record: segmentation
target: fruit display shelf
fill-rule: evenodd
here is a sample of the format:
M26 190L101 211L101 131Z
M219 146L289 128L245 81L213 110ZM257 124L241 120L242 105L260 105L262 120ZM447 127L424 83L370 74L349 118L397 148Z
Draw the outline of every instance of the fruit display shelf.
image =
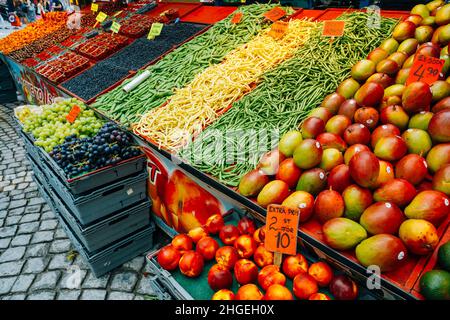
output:
M75 47L74 51L91 59L97 61L105 58L130 43L130 39L122 35L115 35L111 33L102 33L92 38L89 39Z

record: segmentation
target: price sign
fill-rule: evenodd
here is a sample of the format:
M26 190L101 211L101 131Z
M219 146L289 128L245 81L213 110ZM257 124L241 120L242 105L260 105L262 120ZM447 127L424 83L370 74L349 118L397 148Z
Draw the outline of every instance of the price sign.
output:
M66 118L69 123L73 123L74 122L81 111L80 107L76 105L74 106L73 106L69 113L66 117Z
M270 36L275 39L279 39L283 37L286 33L288 28L288 23L286 22L280 21L276 21L272 26L268 33L269 35Z
M324 21L323 28L322 36L331 37L339 37L343 36L345 27L345 21L331 20L327 21Z
M161 23L153 23L149 32L147 39L152 40L157 36L159 36L161 33L163 26L163 24Z
M99 8L98 4L94 3L91 4L91 9L93 12L97 12Z
M264 14L264 17L269 20L273 22L277 21L278 20L286 15L286 13L283 9L279 7L276 7L272 9Z
M231 20L232 25L233 24L238 24L241 20L243 15L244 14L240 12L235 14L234 14Z
M279 205L269 205L267 212L265 242L265 248L269 251L284 254L295 255L297 247L297 237L300 209L293 209Z
M424 82L430 85L434 83L438 79L444 65L446 61L441 59L422 55L416 56L412 66L408 77L406 83L408 85L413 82Z
M114 21L111 26L110 28L113 33L118 33L120 29L121 25L118 23Z
M107 17L107 16L108 15L103 12L99 12L99 13L96 17L96 21L100 23L104 21Z

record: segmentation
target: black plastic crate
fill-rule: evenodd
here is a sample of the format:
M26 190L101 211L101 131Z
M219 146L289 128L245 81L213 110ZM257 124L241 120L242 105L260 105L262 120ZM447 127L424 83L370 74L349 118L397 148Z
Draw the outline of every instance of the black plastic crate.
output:
M68 179L64 172L50 156L50 155L41 148L34 145L33 138L28 134L22 131L21 134L27 151L34 159L38 164L45 163L48 167L52 169L53 173L58 176L61 182L75 195L81 194L113 182L115 182L142 171L146 169L146 158L144 154L130 159L125 160L115 165L102 168L72 179Z
M93 191L85 195L77 196L72 195L70 192L48 168L43 167L39 168L33 159L29 159L33 170L39 177L42 182L50 184L57 194L71 211L80 223L84 225L88 225L111 214L144 200L148 198L146 189L148 174L145 170L139 174L99 189Z

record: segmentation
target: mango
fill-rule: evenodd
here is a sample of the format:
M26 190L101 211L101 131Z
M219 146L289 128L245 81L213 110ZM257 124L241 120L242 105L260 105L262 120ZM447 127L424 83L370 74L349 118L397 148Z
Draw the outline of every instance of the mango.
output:
M397 127L402 130L406 129L408 125L409 121L409 116L401 106L395 105L391 105L381 110L380 117L381 122L384 124L391 124Z
M329 174L327 180L328 184L328 188L329 188L338 192L343 192L345 188L346 188L352 183L349 171L349 167L348 166L344 164L340 164L332 169Z
M281 163L275 177L276 180L281 180L287 183L290 189L295 187L302 172L301 169L296 166L294 161L293 158L288 158L281 162Z
M239 193L247 197L252 197L257 196L264 186L270 181L268 176L265 173L258 169L254 169L243 176L240 181L238 188Z
M438 58L440 53L441 49L439 45L431 42L427 42L427 43L422 44L417 50L415 54L416 56L421 55L427 56L430 57Z
M289 193L289 187L284 181L278 180L273 180L264 186L258 195L257 199L257 203L261 206L265 208L271 204L280 204L288 197Z
M326 132L321 134L317 137L317 141L319 142L323 149L324 150L331 148L333 148L337 149L341 152L343 152L347 149L347 145L343 139L339 136L335 134Z
M347 116L349 119L353 121L354 115L356 111L359 107L354 99L348 99L350 100L346 100L343 104L342 103L338 111L338 114Z
M420 26L421 22L423 21L423 17L420 17L422 16L415 14L413 14L409 16L405 19L405 21L409 21L413 23L416 27Z
M437 24L441 26L444 25L446 25L450 23L450 4L446 4L436 11L435 19Z
M375 184L375 185L372 187L377 188L386 183L394 179L395 178L394 169L393 165L389 162L381 160L379 160L380 168L379 175Z
M376 265L380 268L381 272L388 272L397 269L402 266L407 259L407 249L400 239L390 234L378 234L364 240L357 246L355 251L357 259L363 266L368 267L372 265Z
M326 123L333 114L327 109L322 107L319 107L314 109L310 112L309 117L316 117L321 119Z
M426 159L428 166L429 170L433 173L438 171L439 169L445 165L450 163L450 143L443 143L445 144L440 144L436 145L431 149L427 155Z
M360 144L356 144L351 146L345 151L344 156L344 161L346 165L349 165L351 158L356 154L362 151L372 151L365 145Z
M430 88L428 84L421 82L413 82L407 86L403 94L402 99L402 106L406 112L410 114L414 114L423 111L428 111L432 100L432 93Z
M389 38L385 40L384 40L379 47L380 48L391 54L397 51L399 45L398 41L393 38Z
M440 30L440 31L438 35L439 43L444 46L449 44L450 40L450 25L444 25Z
M422 219L408 219L401 224L399 231L399 236L410 252L419 255L427 255L433 252L437 245L438 245L439 239L436 228L434 227L432 223Z
M346 99L351 99L359 88L360 88L360 84L355 80L353 78L349 78L340 83L340 84L337 89L336 92L342 96Z
M371 134L368 128L363 124L357 123L353 123L355 124L350 125L344 132L343 136L345 141L348 145L361 144L368 145L371 139Z
M317 219L322 223L324 223L329 220L335 218L341 217L344 212L344 201L341 195L337 192L333 190L325 190L320 192L315 201L314 208L314 214Z
M434 27L436 23L435 21L435 17L434 16L430 16L428 17L427 17L423 19L422 20L420 24L422 25L420 26L425 26ZM432 39L430 38L431 39L427 41L429 41ZM417 40L417 37L416 38Z
M305 139L299 144L295 150L293 155L294 161L297 166L302 169L309 169L314 167L320 164L322 158L323 150L321 144L317 140L311 139Z
M355 113L354 118L355 123L359 123L364 125L371 130L372 130L377 126L379 119L379 114L377 110L377 109L370 107L363 107L358 109L357 109Z
M380 84L373 82L366 83L356 92L355 97L356 102L361 106L377 106L381 101L383 97L384 93L384 88ZM398 70L398 66L393 68L395 74ZM389 73L385 71L378 71L390 74ZM391 66L393 62L396 66L396 63L392 61ZM385 60L382 61L381 63ZM386 62L389 63L391 62Z
M410 13L413 15L419 15L423 18L430 16L430 11L426 5L424 4L419 4L415 6L414 6L411 11Z
M320 134L324 132L325 128L325 122L320 118L312 116L310 116L302 123L301 128L301 132L303 139L313 139L319 135Z
M293 130L286 133L281 137L278 148L281 153L286 157L290 157L293 155L294 151L298 145L302 142L303 138L302 137L302 133L296 130Z
M374 191L373 197L375 201L390 202L400 207L403 207L407 205L413 200L417 193L413 185L406 180L397 178L387 182Z
M374 74L376 69L376 65L373 61L365 59L358 62L352 67L351 71L351 75L354 80L361 82L366 80L373 74Z
M406 144L408 151L408 153L421 155L426 156L426 155L432 147L432 142L430 137L427 131L419 129L408 129L401 135Z
M449 96L450 96L450 83L440 80L441 81L436 81L432 84L431 88L432 94L432 102L435 103Z
M432 184L432 188L437 191L444 193L448 196L450 196L450 165L445 165L437 171L433 177Z
M404 68L399 71L395 79L395 83L405 85L406 81L409 76L410 70L410 68Z
M335 92L325 97L320 106L328 110L332 115L336 114L340 106L346 99L346 98Z
M405 219L403 212L393 203L389 202L376 202L367 208L363 213L360 218L359 222L366 230L370 234L391 234L396 235L402 223Z
M394 28L392 36L397 41L401 42L409 38L413 38L415 33L416 25L412 22L408 21L405 21L401 22Z
M312 216L314 207L314 197L310 193L303 191L295 191L285 199L282 203L282 205L293 209L300 209L299 222L304 222L308 220Z
M388 161L395 161L400 159L406 154L407 150L407 146L405 142L401 137L397 136L389 136L380 138L376 145L374 149L374 154L380 159ZM409 129L412 130L414 129Z
M318 168L314 168L303 172L297 184L296 191L304 191L309 193L314 196L318 195L321 191L325 189L327 185L327 179L326 172L322 169Z
M428 111L423 111L417 114L416 114L411 117L408 124L408 128L415 129L419 129L427 131L428 130L428 126L430 121L433 116L433 113Z
M413 54L417 51L419 45L419 41L418 40L414 38L409 38L411 39L407 39L400 43L400 44L397 50L398 52L402 52L409 56Z
M364 228L354 221L346 218L335 218L328 221L324 224L322 229L324 237L325 242L331 247L338 250L349 250L355 247L362 241L367 238L367 233Z
M325 131L331 133L341 136L342 136L346 128L351 125L351 120L347 117L343 115L335 115L329 119L325 126Z
M367 188L373 186L377 180L379 173L379 162L376 156L371 152L367 151L363 151L354 155L351 159L349 163L350 174L354 181L359 185Z
M284 161L286 157L280 152L278 148L275 149L270 151L263 155L260 160L257 166L257 169L259 169L266 174L270 176L275 175L277 172L279 168L279 164L283 161Z
M367 207L368 208L372 203L373 199L372 194L370 190L359 186L355 184L349 186L342 192L342 196L344 201L345 206L344 215L346 218L358 221L361 215Z
M369 77L366 81L367 83L372 82L374 82L380 84L382 87L384 89L394 84L394 79L388 75L384 73L380 73L378 72Z
M422 156L415 154L408 154L399 161L397 163L395 167L395 178L403 179L409 182L413 185L418 185L424 180L428 173L428 166L425 160Z
M394 85L387 87L384 92L384 97L386 98L392 96L402 96L406 88L405 85L399 84L394 84Z
M428 42L431 40L434 30L430 25L424 25L417 27L415 31L415 38L419 43L420 44ZM434 18L432 18L432 25L434 22Z
M411 68L414 62L415 58L415 54L411 55L411 56L407 58L402 67L405 68Z
M384 124L378 127L372 132L371 143L372 148L375 148L376 144L379 140L380 138L388 136L396 135L400 135L400 131L398 127L392 124L388 123L389 124Z
M432 139L437 142L440 143L450 142L450 109L444 109L434 114L430 121L428 128L428 132L430 133Z
M430 12L444 5L445 5L445 1L441 0L434 0L432 1L427 3L426 5L427 7Z
M437 225L450 213L450 202L447 196L443 193L438 191L432 190L427 190L421 192L417 194L408 206L406 207L404 212L407 217L411 219L423 219Z
M445 98L440 101L433 106L432 111L434 113L436 113L442 110L446 109L450 109L450 97L446 97L448 98Z
M367 59L370 60L376 64L385 59L389 56L389 53L383 49L379 48L376 48L368 54Z
M342 154L339 150L332 148L323 151L323 153L321 161L319 167L328 172L332 170L335 167L339 165L344 163L344 158Z

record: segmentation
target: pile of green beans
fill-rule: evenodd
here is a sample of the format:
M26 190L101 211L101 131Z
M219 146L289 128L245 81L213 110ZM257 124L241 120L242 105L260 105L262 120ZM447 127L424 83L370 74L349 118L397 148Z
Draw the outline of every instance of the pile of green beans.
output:
M280 135L298 126L311 110L319 105L326 95L336 90L340 82L349 77L351 67L379 45L381 41L389 36L398 21L394 19L381 18L381 24L379 29L368 27L368 14L362 12L344 13L338 20L346 20L345 35L334 39L321 36L322 24L318 24L315 34L308 43L299 49L294 57L273 70L266 73L261 82L254 90L232 105L231 109L203 132L191 143L180 152L180 156L201 171L211 175L226 185L237 186L241 177L254 168L262 154L277 145L278 139L268 140L265 149L254 143L249 145L244 137L247 132L247 139L256 139L257 135L248 134L251 129L256 133L265 130ZM243 129L240 139L236 139L235 132ZM217 144L218 139L223 143Z
M217 23L207 31L173 51L155 64L147 68L151 73L150 77L129 93L125 93L122 89L123 85L131 80L127 80L113 90L99 97L92 106L101 111L111 118L125 125L129 125L138 121L142 114L152 109L160 106L173 94L175 89L184 87L188 83L198 74L211 65L220 63L229 52L252 39L264 28L268 26L264 19L263 14L278 5L260 4L240 7L237 12L242 12L243 16L240 24L232 24L229 17ZM293 9L284 7L288 14L293 13Z

